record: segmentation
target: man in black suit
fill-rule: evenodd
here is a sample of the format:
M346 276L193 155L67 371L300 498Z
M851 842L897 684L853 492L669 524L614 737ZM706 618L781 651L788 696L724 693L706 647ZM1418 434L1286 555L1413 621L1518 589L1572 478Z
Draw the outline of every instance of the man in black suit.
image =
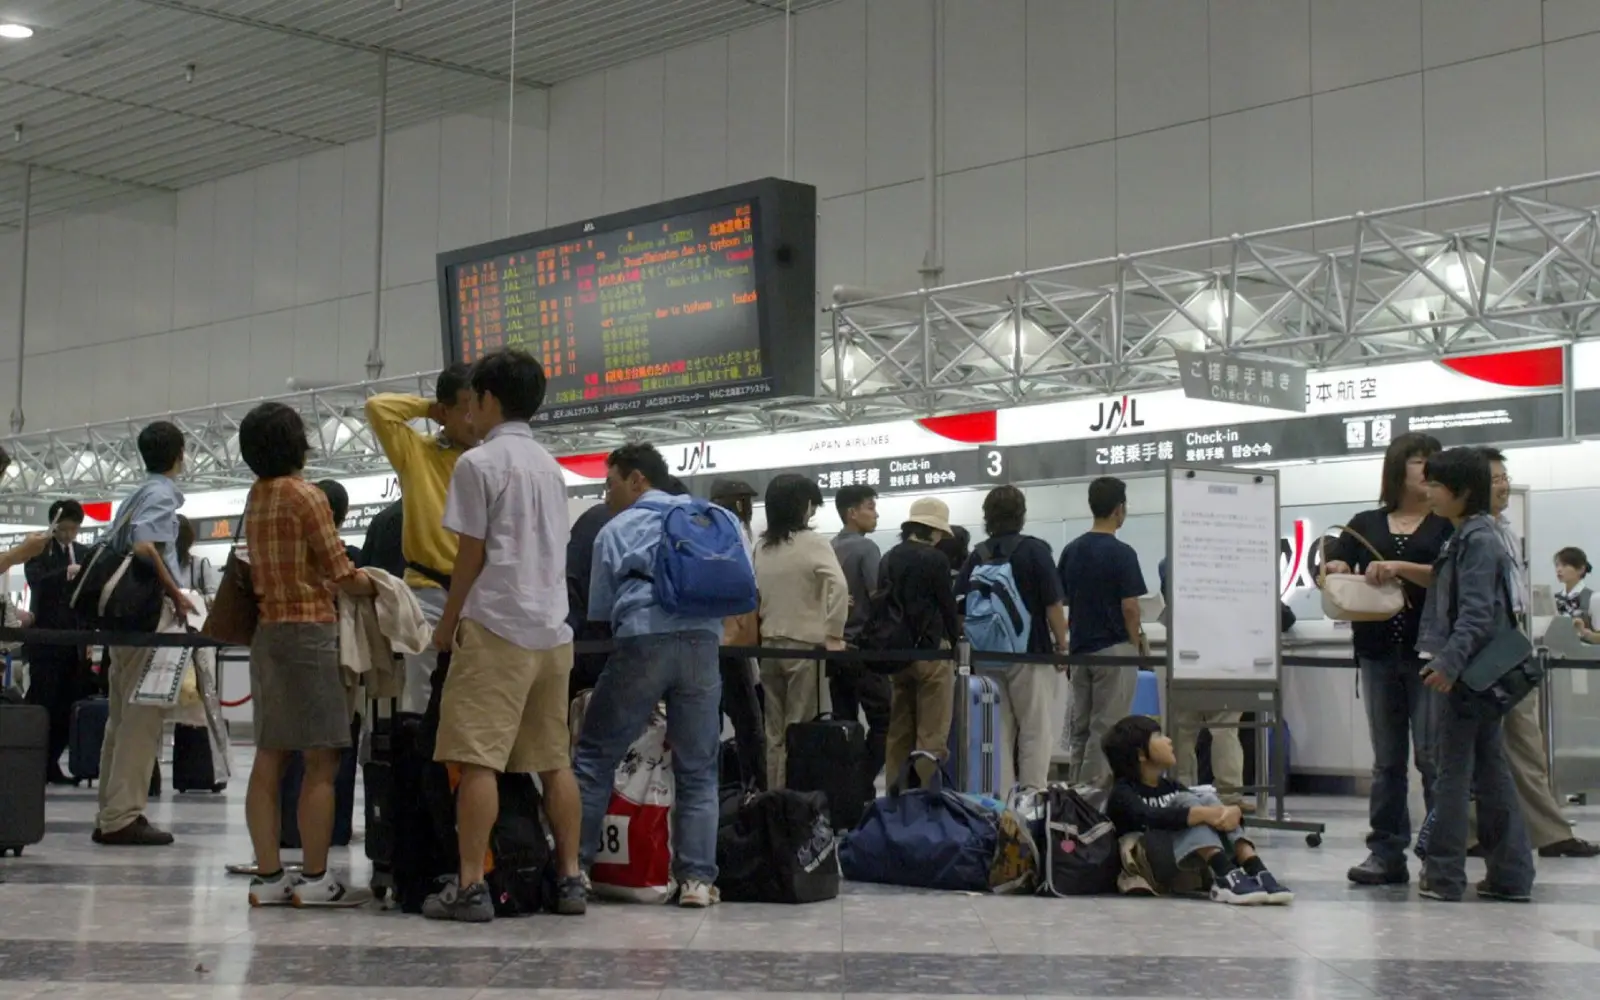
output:
M46 708L50 715L48 780L53 784L73 784L60 767L60 756L68 746L72 705L93 693L96 685L85 647L26 643L23 651L28 661L30 682L26 701ZM81 627L78 617L67 602L87 549L76 540L86 514L78 501L60 500L50 506L51 535L43 552L24 563L36 627L47 629L73 629Z

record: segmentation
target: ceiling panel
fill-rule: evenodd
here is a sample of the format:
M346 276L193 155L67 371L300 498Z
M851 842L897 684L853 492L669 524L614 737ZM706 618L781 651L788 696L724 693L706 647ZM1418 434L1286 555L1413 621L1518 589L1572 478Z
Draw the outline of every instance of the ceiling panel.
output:
M5 166L34 163L33 212L37 215L92 208L182 187L369 136L375 125L378 52L389 51L388 122L393 130L451 111L480 109L505 99L509 87L515 7L515 77L521 86L540 87L783 15L784 0L404 0L117 0L0 0L0 20L29 24L37 33L26 41L0 41L0 226L12 226L20 216L20 171ZM796 13L832 0L791 0Z

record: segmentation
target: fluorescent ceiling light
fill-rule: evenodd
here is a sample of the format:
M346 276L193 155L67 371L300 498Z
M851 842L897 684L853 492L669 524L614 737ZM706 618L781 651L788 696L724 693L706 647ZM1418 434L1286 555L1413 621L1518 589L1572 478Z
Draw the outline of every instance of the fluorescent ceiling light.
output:
M978 371L992 375L1010 375L1015 364L1020 375L1040 374L1044 371L1071 366L1073 358L1055 343L1055 336L1030 317L1007 313L993 322L979 340L988 353L976 348L969 349L964 361Z
M1287 336L1283 326L1271 320L1264 320L1262 311L1242 296L1203 287L1182 304L1189 315L1179 311L1170 312L1152 331L1155 336L1165 340L1176 348L1200 352L1217 349L1226 336L1230 313L1235 342L1249 333L1253 341L1265 343ZM1205 324L1203 328L1197 326L1190 315L1199 319Z
M825 390L844 396L864 395L879 391L900 387L887 370L893 367L886 361L874 370L874 361L861 347L848 343L840 355L838 367L842 372L844 387L842 391L834 387L836 370L833 345L825 347L821 353L819 363L820 380Z
M0 23L0 38L17 40L30 38L34 33L33 29L27 26L15 23Z

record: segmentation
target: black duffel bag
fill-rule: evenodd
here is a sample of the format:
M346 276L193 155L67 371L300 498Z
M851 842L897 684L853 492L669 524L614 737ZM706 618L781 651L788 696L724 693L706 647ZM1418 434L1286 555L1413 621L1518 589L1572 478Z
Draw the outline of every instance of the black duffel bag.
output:
M799 904L835 899L839 893L840 875L834 835L824 793L782 790L754 794L746 799L720 826L717 842L718 885L723 901Z

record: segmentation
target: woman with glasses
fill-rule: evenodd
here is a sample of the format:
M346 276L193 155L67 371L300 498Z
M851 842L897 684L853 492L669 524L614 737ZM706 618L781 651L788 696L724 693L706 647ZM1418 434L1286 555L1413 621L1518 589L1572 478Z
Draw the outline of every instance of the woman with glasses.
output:
M1369 808L1371 830L1367 838L1368 858L1348 871L1348 880L1359 885L1400 885L1410 880L1406 854L1413 833L1408 804L1408 754L1420 772L1426 808L1432 809L1436 770L1433 746L1435 699L1421 682L1422 662L1416 647L1420 618L1433 567L1451 533L1451 523L1431 512L1424 474L1428 459L1442 449L1437 440L1425 434L1405 434L1393 440L1384 457L1379 507L1355 515L1336 541L1329 544L1324 573L1363 573L1373 585L1401 580L1406 598L1406 608L1386 622L1353 622L1353 646L1359 668L1358 689L1366 709L1374 759Z

